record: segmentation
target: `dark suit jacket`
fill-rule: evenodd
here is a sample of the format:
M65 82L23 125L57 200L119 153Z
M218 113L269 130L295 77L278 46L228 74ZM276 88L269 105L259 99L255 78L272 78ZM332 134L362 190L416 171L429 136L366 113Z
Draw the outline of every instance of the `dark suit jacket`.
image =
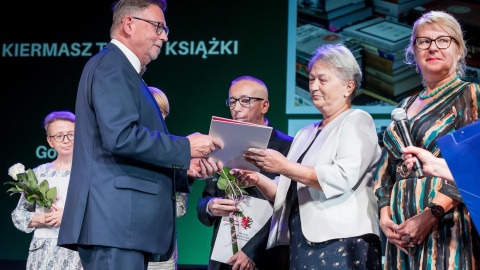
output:
M175 234L175 191L189 192L191 185L183 168L188 169L190 161L190 144L187 138L169 135L159 107L145 84L125 55L116 45L110 43L100 52L89 60L83 71L77 92L75 137L72 170L64 212L57 245L73 249L79 245L102 246L136 250L162 255L162 260L168 259L172 253Z
M249 240L242 250L251 260L255 262L257 268L261 270L270 269L275 270L284 269L288 269L288 263L283 259L289 259L283 257L288 255L288 246L278 246L268 250L266 249L270 226L270 218L265 225L254 237ZM214 226L214 229L211 244L211 251L213 248L221 221L221 217L212 217L207 214L207 205L210 200L215 197L222 197L226 194L218 188L216 182L207 178L205 187L197 206L197 212L198 218L205 226ZM274 129L270 138L267 148L276 150L286 156L290 148L293 138ZM266 199L257 187L246 188L248 195L257 198ZM217 270L225 267L226 265L217 261L209 260L208 270ZM273 180L278 175L262 171L260 172Z

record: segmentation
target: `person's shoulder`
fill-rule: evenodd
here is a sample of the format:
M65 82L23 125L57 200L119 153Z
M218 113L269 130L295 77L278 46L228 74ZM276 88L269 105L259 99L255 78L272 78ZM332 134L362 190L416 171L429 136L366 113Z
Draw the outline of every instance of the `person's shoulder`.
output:
M276 129L274 129L275 135L276 133L276 138L281 139L279 140L289 141L293 141L293 137L286 134Z
M123 54L123 52L119 47L112 43L108 43L100 52L98 52L97 56L101 57L105 57L118 58L119 55L124 55L126 59L126 56L124 52Z
M366 111L362 109L351 109L343 120L350 122L358 123L358 121L364 121L373 122L373 118L371 114Z
M480 84L479 84L475 82L466 82L466 84L468 87L472 92L476 92L478 94L480 91Z
M51 166L51 163L43 163L45 164L41 164L32 169L35 173L44 173L48 171Z
M353 118L354 119L360 117L371 117L371 115L369 113L362 109L354 108L355 109L350 109L341 114L340 114L338 118L343 118L343 121L349 120Z

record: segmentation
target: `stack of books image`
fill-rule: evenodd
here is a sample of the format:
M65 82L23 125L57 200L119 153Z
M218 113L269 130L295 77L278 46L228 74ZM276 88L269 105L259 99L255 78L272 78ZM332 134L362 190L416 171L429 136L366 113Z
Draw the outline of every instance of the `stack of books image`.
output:
M434 0L372 0L373 11L375 16L379 17L383 17L388 20L398 22L402 22L406 23L407 22L409 10L417 6L428 3Z
M353 54L360 65L362 64L362 54L361 52L362 48L357 40L349 36L346 36L340 33L336 33L312 24L303 24L305 25L298 26L296 32L296 50L297 62L306 66L309 60L314 54L317 48L324 44L344 44Z
M298 16L297 21L301 24L306 24L311 23L319 26L334 32L338 32L345 27L369 18L373 16L373 8L364 0L322 0L318 1L312 0L299 0L297 8L297 14Z
M312 24L305 24L297 27L296 42L296 72L297 78L296 82L298 87L305 89L308 93L308 63L310 59L314 54L317 48L324 44L343 44L348 48L349 48L359 64L362 65L362 48L357 40L351 37L345 36L340 33L336 33Z
M405 48L409 43L412 30L411 26L406 24L389 21L384 18L375 18L346 28L341 32L345 36L349 36L359 41L360 45L363 49L363 76L362 89L371 91L395 102L399 102L398 101L422 88L421 78L412 67L408 66L404 61Z

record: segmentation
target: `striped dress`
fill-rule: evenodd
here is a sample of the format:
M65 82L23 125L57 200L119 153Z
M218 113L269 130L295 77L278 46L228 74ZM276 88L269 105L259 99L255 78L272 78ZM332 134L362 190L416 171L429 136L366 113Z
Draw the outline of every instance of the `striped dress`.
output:
M435 225L423 243L409 250L410 255L403 252L394 245L387 242L385 257L385 269L410 269L414 270L429 269L441 270L446 269L480 269L480 242L477 231L473 225L465 205L460 203ZM461 201L460 193L455 186L438 177L429 177L417 178L414 173L408 172L401 158L401 138L391 124L384 133L384 148L375 180L375 193L377 197L379 208L386 207L391 207L392 218L395 223L399 224L423 211L438 192L442 193L456 200ZM443 90L440 94L413 117L409 121L414 145L429 150L437 156L442 156L436 144L436 138L443 136L471 123L479 118L480 93L479 85L459 80L448 88ZM398 106L407 110L418 96L411 96L402 101Z

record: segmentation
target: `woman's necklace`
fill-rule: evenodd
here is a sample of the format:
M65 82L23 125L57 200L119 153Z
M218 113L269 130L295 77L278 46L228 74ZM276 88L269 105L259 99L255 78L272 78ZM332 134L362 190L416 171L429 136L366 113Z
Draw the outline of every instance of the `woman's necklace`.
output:
M457 80L460 77L457 75L450 81L443 85L439 87L435 90L429 94L425 94L426 90L426 88L420 93L418 97L423 100L426 99L430 98L434 96Z

